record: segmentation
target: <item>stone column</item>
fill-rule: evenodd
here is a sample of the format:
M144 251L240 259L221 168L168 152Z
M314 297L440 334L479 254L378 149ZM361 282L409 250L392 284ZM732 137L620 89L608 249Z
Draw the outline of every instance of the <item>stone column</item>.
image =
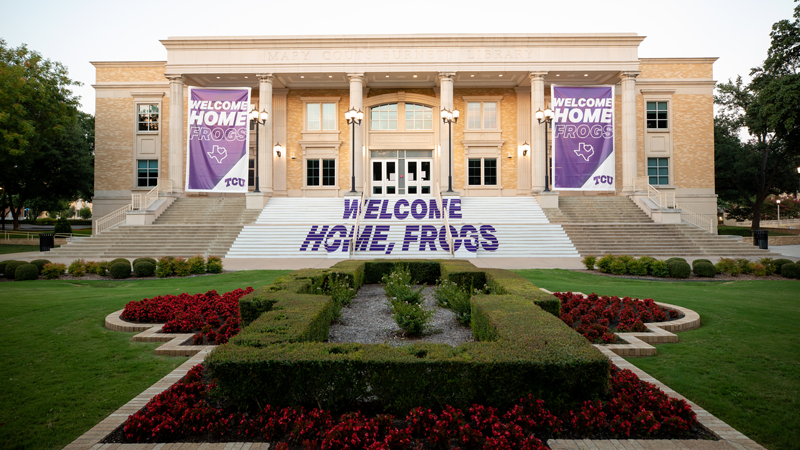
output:
M351 152L348 170L352 170L354 160L355 164L355 189L360 192L362 190L364 182L364 162L366 158L362 149L363 145L363 127L367 118L366 113L361 123L355 126L355 137L352 129L348 129L348 141L353 140L350 147ZM364 73L348 73L350 92L350 107L363 112L363 97L364 77Z
M532 193L537 194L543 191L545 187L546 154L545 143L545 137L546 129L544 124L540 124L535 116L536 111L545 109L545 77L548 73L544 71L537 71L535 72L530 72L531 90L531 117L531 179Z
M273 150L273 113L272 109L273 101L273 77L271 73L266 74L255 74L259 81L259 112L263 110L269 114L265 124L260 126L258 148L258 159L259 165L258 170L260 191L266 196L271 196L273 192L273 158L277 158Z
M622 193L631 195L634 191L634 180L637 176L637 143L636 120L635 79L639 74L639 71L631 71L629 72L622 72L621 77L622 99L622 149L623 171L622 175L623 186Z
M172 182L173 192L183 192L185 187L184 174L184 154L185 150L183 137L184 135L184 82L181 74L168 74L164 76L169 80L170 84L169 123L169 157L168 168L169 178Z
M441 169L439 182L440 188L444 193L448 188L448 178L449 177L452 163L453 190L457 192L455 168L455 162L449 151L454 145L454 140L450 141L450 128L452 125L454 134L455 123L451 125L443 122L441 118L441 109L454 110L454 102L453 85L455 73L449 72L439 72L440 90L440 111L434 111L434 120L438 121L440 125L440 142L441 150L440 167ZM461 120L465 120L465 111L460 111L462 114Z

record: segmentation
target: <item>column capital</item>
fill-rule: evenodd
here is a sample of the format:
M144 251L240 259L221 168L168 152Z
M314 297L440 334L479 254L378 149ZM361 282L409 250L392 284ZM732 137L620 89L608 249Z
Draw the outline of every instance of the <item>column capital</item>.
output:
M272 83L273 81L273 74L271 73L261 73L256 75L260 83Z
M635 78L642 72L640 71L624 71L620 73L620 76L622 81L631 80L635 80Z
M183 83L183 75L181 74L165 74L165 78L167 78L171 83L175 83L180 82L178 83Z
M347 73L346 75L351 83L356 82L364 83L364 73Z
M544 81L545 78L548 73L547 71L532 71L529 73L529 77L532 82L535 81Z
M438 76L440 82L446 80L448 80L452 82L456 74L455 72L440 72L439 71Z

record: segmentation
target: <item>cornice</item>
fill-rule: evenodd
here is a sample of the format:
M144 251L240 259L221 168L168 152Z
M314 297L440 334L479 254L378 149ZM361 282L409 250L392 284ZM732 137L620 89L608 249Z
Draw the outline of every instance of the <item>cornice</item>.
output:
M96 67L163 67L167 65L167 61L94 61L89 63Z
M677 57L672 57L668 58L640 58L639 61L643 64L712 64L720 58L716 57L689 57L685 58Z

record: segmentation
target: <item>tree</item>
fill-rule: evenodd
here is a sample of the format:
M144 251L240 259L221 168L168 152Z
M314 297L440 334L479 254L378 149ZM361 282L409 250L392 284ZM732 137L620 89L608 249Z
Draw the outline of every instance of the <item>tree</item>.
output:
M94 118L77 110L78 99L69 88L81 84L68 78L67 68L58 62L53 62L23 45L18 48L9 48L0 38L0 186L5 192L14 223L14 229L19 229L19 217L26 203L35 199L47 201L74 200L80 197L91 200L93 185L93 162Z
M771 45L763 65L751 70L752 81L746 86L740 77L733 81L719 85L715 103L720 106L720 111L715 119L715 152L716 190L721 200L737 204L752 211L752 229L759 229L764 201L771 195L794 191L797 176L796 169L800 162L800 73L800 4L794 10L794 21L784 20L774 23L771 34ZM746 128L751 138L744 143L738 137L742 128Z

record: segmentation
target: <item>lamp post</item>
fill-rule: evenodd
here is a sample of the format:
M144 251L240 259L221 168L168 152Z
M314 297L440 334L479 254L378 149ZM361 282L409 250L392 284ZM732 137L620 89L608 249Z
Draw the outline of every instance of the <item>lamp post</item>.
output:
M360 124L363 118L363 112L354 108L356 107L351 107L345 114L348 125L352 125L351 154L352 163L351 172L351 189L350 193L353 194L357 193L355 186L355 126Z
M777 201L776 199L777 209L777 225L779 229L780 227L780 202L782 202L778 199Z
M255 186L254 193L260 193L259 184L259 125L264 125L268 117L268 113L263 109L260 113L254 105L249 114L250 121L255 124L257 134L256 145L255 176Z
M550 160L548 156L548 126L552 121L554 117L554 113L551 108L547 107L544 111L538 110L535 114L537 121L541 124L545 123L545 187L544 192L549 192L549 172Z
M441 112L441 115L443 122L449 125L449 137L448 141L449 145L449 151L448 166L449 170L448 181L448 188L447 193L453 193L452 186L452 167L453 163L452 144L452 127L453 123L457 123L459 116L459 111L455 109L451 111L443 108Z

